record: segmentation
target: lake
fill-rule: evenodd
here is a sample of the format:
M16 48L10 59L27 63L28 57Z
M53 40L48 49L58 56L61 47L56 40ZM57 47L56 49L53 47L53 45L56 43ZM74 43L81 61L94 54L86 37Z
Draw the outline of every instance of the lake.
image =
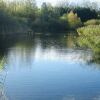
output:
M77 37L72 35L68 36L64 35L62 36L31 36L25 37L27 36L13 37L9 37L11 36L1 38L0 41L0 52L1 58L0 56L1 61L0 68L0 100L100 100L100 64L91 62L92 57L93 55L91 50L78 48L76 45L76 41Z

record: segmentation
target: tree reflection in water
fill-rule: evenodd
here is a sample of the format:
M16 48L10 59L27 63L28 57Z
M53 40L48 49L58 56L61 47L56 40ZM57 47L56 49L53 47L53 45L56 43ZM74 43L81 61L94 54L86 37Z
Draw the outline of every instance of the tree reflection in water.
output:
M69 86L69 81L67 81L67 79L69 80L69 75L72 80L70 83L71 85L78 84L79 84L80 81L80 86L78 85L79 86L76 85L77 89L76 92L79 88L79 95L81 93L80 89L82 89L86 85L90 87L85 87L84 91L85 89L90 89L90 97L92 94L91 89L97 90L97 86L99 90L99 85L96 86L96 88L90 88L93 84L100 83L97 81L94 83L89 81L93 81L97 80L97 79L95 75L95 70L93 73L87 70L87 71L82 68L83 67L89 67L86 63L90 61L92 56L92 54L91 50L79 48L76 44L77 36L70 36L65 35L57 37L49 36L41 36L27 37L13 38L13 40L10 36L10 39L1 39L0 42L0 47L1 61L0 59L1 64L0 69L1 69L0 80L0 100L8 100L7 96L6 97L5 88L3 87L7 86L7 94L10 98L13 98L13 96L21 95L23 99L24 100L29 96L29 99L31 93L36 92L35 89L36 89L37 90L39 84L41 86L42 83L35 79L34 79L36 74L37 77L38 73L41 75L39 80L44 77L44 79L46 75L45 74L49 71L47 70L54 72L51 76L48 72L47 76L48 78L49 74L51 79L55 76L52 75L57 75L55 77L56 80L53 82L57 82L57 86L55 85L54 89L55 89L61 86L61 90L63 89L67 89L68 84ZM75 97L74 96L74 92L73 95L63 97L62 100L73 100L77 98ZM45 92L49 92L49 81L51 81L47 78L46 79L48 80L43 79L44 82L47 82L48 86L45 85L40 88L48 88L47 89L48 91ZM60 72L59 68L62 68L61 73L62 71L65 73L63 74L55 74L56 70L55 66L56 65L60 67L57 67L58 72L56 73L60 73ZM89 66L91 68L96 67L100 68L99 65L93 65L92 61ZM59 80L58 79L60 78L57 77L61 76L63 80L61 84ZM7 80L6 77L6 70L11 73L8 73ZM28 92L29 94L25 94L24 91L26 91L29 90ZM94 100L99 100L99 99L98 95ZM5 81L1 80L6 78L6 83L4 86ZM34 80L35 80L37 87L35 88ZM7 64L7 68L5 70L5 64ZM69 70L72 66L71 74ZM13 77L17 81L13 82ZM87 75L91 75L88 79ZM25 86L27 85L25 84L30 83L30 85ZM79 75L77 77L77 70ZM85 81L89 82L88 85ZM87 100L93 100L91 99L84 99ZM67 71L68 73L68 77L66 77L67 75ZM99 72L97 72L97 75L99 75ZM65 87L63 83L63 82L65 82ZM57 63L54 65L53 62ZM67 66L65 66L61 65L63 64ZM58 93L62 93L57 91L56 91ZM81 95L83 96L85 92ZM88 96L87 95L87 91L85 95ZM15 83L19 82L19 84ZM24 87L28 87L28 89L26 88ZM18 90L14 92L14 90ZM80 99L77 100L81 100L81 97ZM64 67L64 72L63 70L63 69ZM14 87L13 88L13 89L10 88ZM19 88L22 87L22 89ZM18 91L22 90L21 91L21 92ZM3 58L5 57L6 59ZM44 65L47 64L49 65ZM53 68L52 66L53 63ZM41 72L37 72L38 71L39 71ZM23 76L22 74L23 71ZM75 81L73 80L76 79ZM85 96L83 97L86 98ZM15 99L18 100L20 99Z
M40 59L55 59L64 60L68 61L68 60L72 61L73 60L79 62L80 60L82 61L86 61L91 64L92 62L93 64L93 59L91 50L87 49L84 49L80 47L78 47L77 42L78 36L70 33L70 34L63 35L59 36L43 36L25 37L16 37L16 38L12 36L8 37L0 38L0 50L1 58L6 55L7 63L14 64L16 67L15 61L17 64L21 65L19 64L23 61L24 64L26 65L30 63L32 66L33 61L36 59L40 60L38 59L42 58ZM98 63L96 58L95 62ZM54 55L56 56L51 56ZM18 60L18 63L17 62Z

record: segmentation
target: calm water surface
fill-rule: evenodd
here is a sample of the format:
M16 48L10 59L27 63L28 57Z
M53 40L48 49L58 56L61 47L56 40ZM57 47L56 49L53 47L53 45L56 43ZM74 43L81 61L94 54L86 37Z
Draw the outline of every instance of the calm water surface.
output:
M17 39L13 38L5 38L0 40L0 45L1 49L0 49L2 62L0 66L2 66L1 69L0 74L2 78L0 79L1 81L0 85L1 83L0 93L2 93L0 100L100 100L100 65L95 63L91 63L90 61L92 58L92 52L89 50L83 50L75 47L75 41L76 37L74 36L69 36L51 37L53 36L47 37L42 37L36 36L34 37L30 37L26 38L21 37Z

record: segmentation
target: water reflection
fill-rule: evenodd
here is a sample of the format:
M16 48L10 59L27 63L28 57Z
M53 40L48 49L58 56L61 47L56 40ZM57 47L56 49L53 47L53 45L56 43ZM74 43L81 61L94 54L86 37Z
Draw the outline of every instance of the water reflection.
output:
M75 43L73 39L71 41L71 37L67 37L63 39L59 38L59 37L55 39L54 37L45 37L39 38L41 37L37 37L34 39L30 39L24 38L24 40L18 41L15 45L15 46L9 48L8 50L7 59L7 63L8 65L13 67L14 65L14 68L20 66L18 67L22 66L26 67L25 66L29 67L27 66L32 66L34 61L39 61L43 60L52 61L66 61L66 63L69 62L78 62L76 63L83 62L87 62L91 60L92 56L92 52L89 50L83 50L79 49L81 50L75 48ZM67 42L69 39L69 43Z
M7 64L8 64L12 66L22 66L20 65L24 64L23 66L27 65L28 66L32 65L33 61L36 60L60 60L68 62L68 61L73 62L86 62L91 65L93 57L91 50L86 50L78 48L77 47L77 36L71 35L65 35L63 36L48 36L50 37L45 36L27 37L5 37L0 39L0 54L1 60L5 55L7 60Z
M0 52L2 54L1 59L2 64L1 70L2 68L4 72L5 71L7 70L8 75L7 73L6 84L3 86L6 86L7 93L7 97L8 97L12 100L99 100L100 90L100 79L99 81L100 74L100 70L96 69L96 67L99 68L100 66L99 64L91 63L89 62L92 58L92 54L91 50L83 50L76 47L76 36L60 36L53 37L37 36L35 37L23 37L4 39L2 41L3 44L5 40L5 45L1 44L1 48L3 48L2 52ZM5 61L2 61L3 57L5 57Z
M77 47L77 36L73 35L65 35L63 36L43 36L27 37L23 36L15 37L11 37L11 36L0 38L0 58L2 63L2 58L3 59L5 56L5 61L3 61L4 62L6 62L8 66L8 68L13 67L21 67L19 66L26 67L32 67L34 63L32 62L37 61L44 61L42 60L51 61L64 61L72 63L74 62L79 63L86 63L90 65L91 67L92 68L93 54L91 50L85 49L81 49ZM2 70L4 66L1 63L1 67L0 67ZM99 68L98 65L96 65L96 68Z

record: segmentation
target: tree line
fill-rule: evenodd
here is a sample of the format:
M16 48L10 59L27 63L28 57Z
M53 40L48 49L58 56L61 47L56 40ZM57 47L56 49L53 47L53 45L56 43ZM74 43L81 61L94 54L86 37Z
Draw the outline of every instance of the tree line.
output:
M53 6L49 3L45 3L45 2L40 6L42 7L38 7L35 0L31 0L17 1L8 2L4 0L0 0L0 31L1 33L5 33L5 31L10 32L22 32L30 30L38 32L39 30L39 32L44 31L55 32L59 31L58 32L70 30L74 30L79 27L82 26L83 26L84 22L91 19L99 19L99 14L100 14L99 10L93 9L95 8L94 5L92 10L90 6L89 8L87 5L82 7L78 6L68 6L67 3L64 7L63 3L59 6Z

